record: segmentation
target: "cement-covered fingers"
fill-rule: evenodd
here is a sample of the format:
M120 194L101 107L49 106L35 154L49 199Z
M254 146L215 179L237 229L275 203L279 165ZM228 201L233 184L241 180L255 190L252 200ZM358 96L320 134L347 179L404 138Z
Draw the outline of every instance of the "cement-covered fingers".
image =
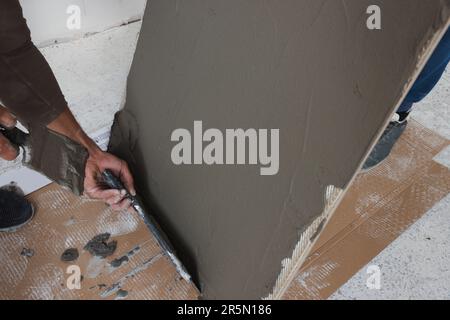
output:
M111 206L114 206L121 202L125 198L125 194L124 192L120 190L110 189L104 189L104 187L100 185L96 185L93 187L85 188L85 194L91 198L95 199L102 200L107 204Z
M17 146L12 145L7 138L0 133L0 157L5 160L10 161L14 160L18 155L19 150ZM0 126L7 128L14 128L17 122L15 117L8 112L7 109L0 105Z
M91 189L85 191L86 195L92 198L102 200L111 207L114 211L123 211L129 209L131 209L127 211L132 211L131 205L131 201L125 197L126 193L124 190L120 191L111 189L105 190L100 187L95 188Z
M113 210L120 211L128 209L131 205L131 201L127 198L126 199L126 194L127 194L125 190L117 191L119 190L106 190L109 191L116 191L118 192L114 192L114 194L107 198L106 198L105 202L109 205L110 205Z
M126 199L123 199L114 204L111 205L111 208L116 211L122 211L126 210L131 212L132 208L129 206L131 206L131 202L129 199L125 198Z

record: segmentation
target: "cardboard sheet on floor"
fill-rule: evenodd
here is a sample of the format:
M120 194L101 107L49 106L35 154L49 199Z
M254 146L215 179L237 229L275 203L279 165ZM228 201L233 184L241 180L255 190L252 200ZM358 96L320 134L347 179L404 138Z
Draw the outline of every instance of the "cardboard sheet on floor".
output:
M55 184L51 184L38 191L31 194L29 198L36 208L36 215L33 221L15 233L0 233L0 299L177 299L196 299L199 295L194 285L185 281L177 272L170 260L162 254L161 249L144 224L136 215L113 212L102 203L77 197ZM111 239L117 241L117 249L113 255L104 259L93 256L83 248L89 240L101 233L111 233ZM70 248L78 248L79 258L72 262L62 262L60 258L64 251ZM80 289L73 289L66 283L73 283L74 269L67 269L74 265L80 268L82 279ZM121 263L111 265L111 261L124 257Z
M111 150L128 161L136 176L138 189L173 242L179 255L198 284L205 298L242 298L281 297L334 207L334 203L348 186L369 150L416 77L448 25L450 10L450 0L353 0L337 1L297 0L287 1L195 0L183 2L172 0L148 1L141 33L128 82L127 99L124 110L117 115L112 134ZM194 137L194 121L202 121L204 130L214 128L224 134L227 129L279 129L279 172L271 176L260 176L260 165L175 165L170 155L177 142L170 141L175 129L187 129ZM381 30L369 30L367 8L375 4L381 8ZM210 143L197 143L196 152Z
M359 174L349 189L327 226L322 233L309 256L284 295L283 299L326 299L340 287L439 201L450 193L450 169L434 161L433 158L450 145L450 141L423 127L415 121L411 121L404 134L396 145L388 159L379 166L368 172Z

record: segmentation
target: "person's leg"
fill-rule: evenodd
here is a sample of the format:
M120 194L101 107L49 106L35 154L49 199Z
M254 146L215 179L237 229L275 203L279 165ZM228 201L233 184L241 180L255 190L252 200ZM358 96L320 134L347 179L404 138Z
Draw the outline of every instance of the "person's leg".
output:
M0 232L12 232L23 226L33 218L34 212L33 207L29 201L25 197L22 191L14 185L7 185L9 186L0 187ZM17 156L19 152L19 147L15 146L2 134L3 130L10 130L16 126L16 119L4 108L0 104L0 158L7 160L14 160Z
M390 123L387 128L367 159L363 166L363 170L367 170L372 168L387 158L395 144L405 130L409 114L414 104L425 98L432 90L440 80L446 68L450 61L450 28L445 34L417 79L397 111L394 119Z
M406 112L410 112L413 104L418 102L425 98L429 94L439 81L450 61L450 30L449 28L435 50L416 81L410 90L397 112L401 113Z

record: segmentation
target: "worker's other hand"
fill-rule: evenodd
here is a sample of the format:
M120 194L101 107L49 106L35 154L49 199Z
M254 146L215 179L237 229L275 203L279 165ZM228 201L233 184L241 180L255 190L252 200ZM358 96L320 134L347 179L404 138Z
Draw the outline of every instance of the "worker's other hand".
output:
M9 161L16 159L19 153L19 149L15 146L9 142L9 140L0 133L0 158ZM0 105L0 125L6 128L14 128L17 122L16 119L7 109Z
M86 164L84 186L85 194L91 198L105 201L108 204L115 210L120 211L130 209L131 204L130 200L126 198L126 190L119 190L105 189L105 186L101 182L102 173L109 168L118 178L120 178L126 188L132 195L136 194L134 186L133 178L126 162L109 153L99 150L90 154Z

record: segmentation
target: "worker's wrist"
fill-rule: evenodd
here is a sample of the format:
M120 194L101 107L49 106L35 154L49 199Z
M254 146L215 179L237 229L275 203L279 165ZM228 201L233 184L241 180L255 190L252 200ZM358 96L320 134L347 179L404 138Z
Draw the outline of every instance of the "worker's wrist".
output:
M97 145L90 137L86 135L83 130L79 129L75 135L77 139L77 142L84 146L88 152L90 156L95 156L102 153L102 151Z

